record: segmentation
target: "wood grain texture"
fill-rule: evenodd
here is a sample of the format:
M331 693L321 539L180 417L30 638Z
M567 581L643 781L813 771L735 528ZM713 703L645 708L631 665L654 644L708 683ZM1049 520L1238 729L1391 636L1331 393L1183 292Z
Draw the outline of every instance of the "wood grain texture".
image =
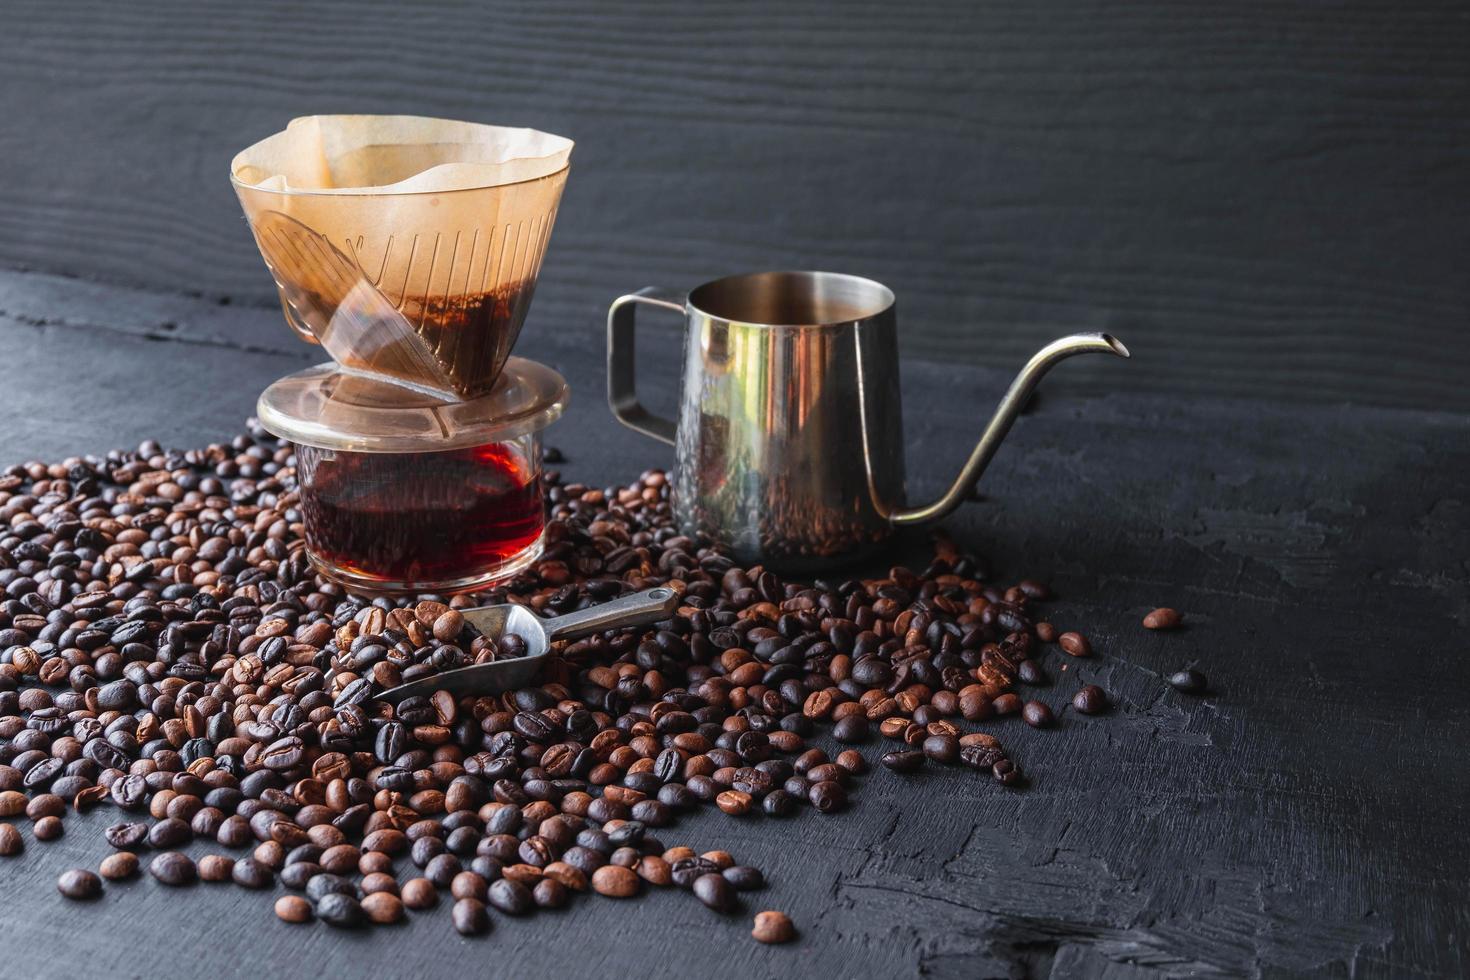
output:
M822 267L874 276L899 292L906 353L1013 369L1041 342L1066 329L1112 327L1138 354L1129 386L1158 393L1469 409L1470 321L1470 21L1460 0L1339 3L1263 0L1216 5L974 2L724 3L493 2L129 3L11 0L0 46L0 265L271 306L271 287L225 178L230 155L300 113L349 111L416 112L539 126L577 139L574 167L533 316L595 346L608 300L647 283L686 287L721 274L767 267ZM1076 371L1077 390L1098 393L1114 382L1099 365Z
M1055 685L1035 695L1060 708L1087 681L1105 685L1119 705L1107 718L1063 712L1055 732L995 723L1032 782L1012 793L954 770L866 776L846 814L743 822L706 810L659 834L665 841L724 847L767 870L771 887L747 898L747 915L720 919L681 893L660 893L627 904L586 896L564 912L497 922L485 939L458 938L444 910L359 936L274 922L268 896L201 884L180 895L149 880L111 886L98 904L67 903L54 890L58 872L100 859L109 808L69 820L65 838L0 862L0 976L213 976L612 977L619 976L975 978L1461 977L1470 971L1470 838L1463 832L1470 793L1470 667L1461 640L1470 622L1470 416L1416 411L1257 404L1143 394L1055 395L1050 379L1046 400L1016 426L983 484L986 497L945 523L958 540L986 555L1000 578L1040 574L1058 588L1051 621L1088 630L1099 656L1082 662L1048 654ZM232 435L260 387L310 356L303 345L238 350L225 342L268 313L13 274L0 276L0 308L58 310L56 319L0 317L0 464L132 444L149 436L182 447ZM669 462L667 449L616 426L601 402L601 352L569 332L529 331L521 350L562 370L576 394L548 441L565 449L567 477L602 485ZM913 362L904 372L914 496L938 491L979 428L956 405L985 410L1005 379L1001 371ZM749 915L764 907L787 910L803 933L792 947L762 947L748 939ZM1187 664L1206 671L1218 695L1194 701L1165 688L1162 677ZM1139 617L1162 602L1183 610L1188 627L1170 635L1143 631ZM677 351L650 344L648 375L673 370ZM923 533L905 541L893 558L923 560Z

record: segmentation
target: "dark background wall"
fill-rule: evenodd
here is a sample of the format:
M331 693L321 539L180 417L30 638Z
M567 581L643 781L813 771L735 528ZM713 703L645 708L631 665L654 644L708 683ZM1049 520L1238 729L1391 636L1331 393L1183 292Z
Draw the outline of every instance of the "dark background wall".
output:
M1470 409L1470 342L1470 9L1463 0L1321 4L1301 0L1006 3L795 2L638 3L574 0L523 3L369 2L258 3L7 0L0 38L0 265L258 305L260 330L283 336L269 282L227 183L227 163L236 150L308 112L413 112L543 128L578 140L572 175L528 331L576 331L599 346L603 308L614 295L649 283L683 287L723 273L767 267L823 267L875 276L899 292L906 354L1013 366L1046 337L1068 328L1113 327L1139 355L1126 377L1110 365L1079 363L1066 372L1077 387L1124 383L1169 392Z

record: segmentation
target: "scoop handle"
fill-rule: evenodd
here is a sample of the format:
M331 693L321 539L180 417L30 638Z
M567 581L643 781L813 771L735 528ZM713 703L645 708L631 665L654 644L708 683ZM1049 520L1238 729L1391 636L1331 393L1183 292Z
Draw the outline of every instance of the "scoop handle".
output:
M544 621L542 625L549 641L573 639L612 629L642 625L668 618L679 603L679 595L672 587L657 587Z

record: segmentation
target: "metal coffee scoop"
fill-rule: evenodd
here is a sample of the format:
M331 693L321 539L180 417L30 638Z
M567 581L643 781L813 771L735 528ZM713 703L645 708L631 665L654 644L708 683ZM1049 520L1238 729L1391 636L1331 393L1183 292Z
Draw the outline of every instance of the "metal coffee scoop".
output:
M497 693L533 684L547 660L552 642L577 638L607 630L647 624L668 618L679 604L679 594L670 587L658 587L550 619L541 619L523 605L507 604L461 610L466 622L488 638L497 639L508 634L524 639L528 651L523 656L479 664L434 674L373 695L374 699L395 703L414 696L427 696L442 688L456 695Z

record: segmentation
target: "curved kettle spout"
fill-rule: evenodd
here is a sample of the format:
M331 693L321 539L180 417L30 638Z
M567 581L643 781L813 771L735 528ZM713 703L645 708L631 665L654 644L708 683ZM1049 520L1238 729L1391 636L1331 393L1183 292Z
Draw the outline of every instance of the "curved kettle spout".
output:
M1032 392L1045 374L1061 361L1074 355L1092 352L1113 354L1125 358L1131 357L1123 343L1106 333L1079 333L1055 340L1036 353L1013 381L957 479L941 498L925 506L898 510L889 516L890 523L897 526L921 524L942 518L957 508L984 472Z

